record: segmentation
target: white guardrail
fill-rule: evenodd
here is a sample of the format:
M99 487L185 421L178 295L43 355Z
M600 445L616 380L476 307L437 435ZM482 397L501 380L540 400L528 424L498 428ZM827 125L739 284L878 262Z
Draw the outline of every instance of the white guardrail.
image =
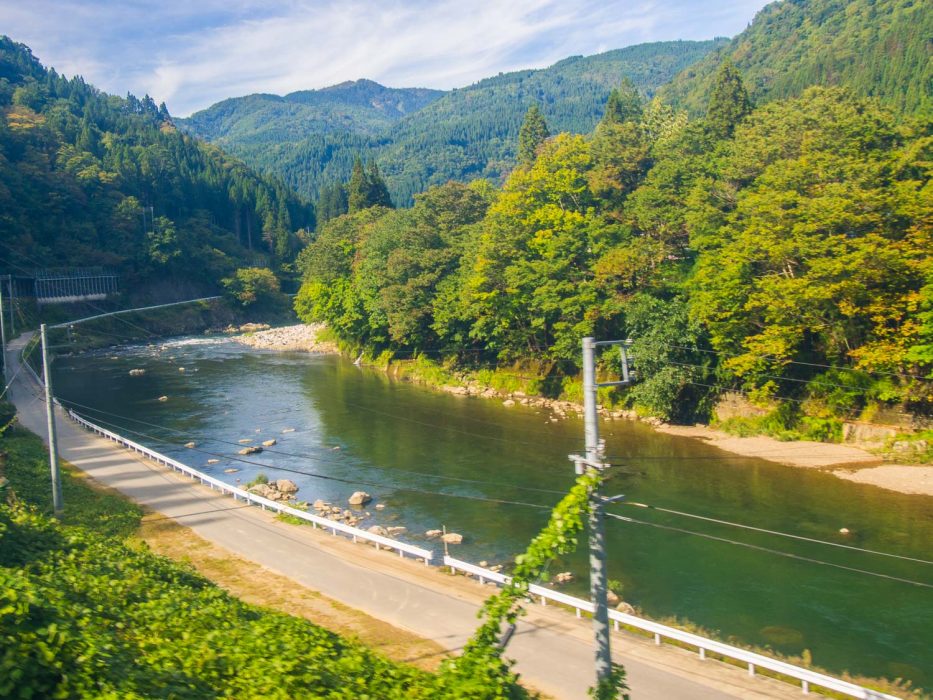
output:
M655 644L660 645L664 639L673 640L697 647L700 659L706 659L706 652L713 653L746 664L749 675L754 676L757 669L765 669L799 681L804 694L808 693L812 685L864 700L898 700L893 696L782 661L625 613L609 609L609 616L618 632L620 624L653 634ZM532 584L529 588L529 595L539 597L542 606L551 601L574 608L578 618L583 612L594 613L594 605L590 601L575 597L544 587ZM488 581L501 585L508 583L510 578L502 574L444 555L443 564L455 571L460 571L474 576L482 583Z
M375 544L377 548L384 547L398 552L401 558L406 554L423 559L426 565L430 564L434 555L432 551L321 517L257 495L214 478L176 460L157 452L88 421L69 408L67 415L78 424L101 436L119 444L160 464L187 475L214 490L218 490L224 495L232 495L235 500L242 500L250 504L258 505L263 509L289 515L311 523L315 528L319 527L331 531L334 536L340 533L350 537L355 542L361 540Z

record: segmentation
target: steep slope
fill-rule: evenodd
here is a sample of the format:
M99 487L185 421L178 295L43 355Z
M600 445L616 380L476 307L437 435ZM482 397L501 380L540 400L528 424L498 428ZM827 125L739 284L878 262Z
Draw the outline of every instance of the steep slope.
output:
M215 290L220 279L244 264L277 264L289 260L299 245L295 230L314 225L313 209L290 192L282 182L260 176L218 149L177 132L164 105L158 108L150 98L120 98L102 93L79 78L67 79L43 67L27 47L0 36L0 231L0 269L22 273L37 267L89 266L102 265L115 268L137 294L174 295L172 289Z
M907 112L930 111L933 77L933 7L921 0L781 0L763 8L749 27L731 41L681 73L659 92L665 100L696 115L704 113L712 79L719 64L729 57L741 71L753 99L758 102L797 96L807 87L814 85L848 87L862 96L877 97L896 108Z
M223 101L180 123L190 132L221 145L254 166L280 176L303 195L315 198L322 184L347 179L356 154L376 159L386 175L394 201L399 204L409 204L414 194L435 183L486 176L497 179L513 165L519 125L529 105L538 102L552 129L583 133L592 129L600 116L609 90L627 77L648 96L687 66L727 40L698 42L675 41L639 45L587 57L571 57L548 68L503 74L439 96L438 91L389 89L366 80L280 97L260 95Z

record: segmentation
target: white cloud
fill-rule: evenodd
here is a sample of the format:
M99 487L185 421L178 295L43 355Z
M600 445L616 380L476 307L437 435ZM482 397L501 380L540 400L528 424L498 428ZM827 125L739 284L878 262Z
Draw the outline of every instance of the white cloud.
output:
M31 45L44 62L68 74L79 73L103 89L118 93L148 93L167 102L173 113L185 114L227 97L257 92L285 93L365 77L393 86L457 87L503 71L546 66L569 55L593 53L647 41L732 34L744 27L763 4L762 0L716 1L673 0L663 3L652 0L519 0L468 3L461 0L284 0L231 0L87 2L72 0L38 0L0 8L0 25L15 39Z

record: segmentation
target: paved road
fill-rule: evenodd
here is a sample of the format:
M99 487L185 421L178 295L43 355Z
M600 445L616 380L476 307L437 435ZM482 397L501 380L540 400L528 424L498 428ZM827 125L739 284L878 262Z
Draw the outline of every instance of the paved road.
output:
M408 560L308 528L282 524L267 513L219 495L89 433L59 414L57 422L60 456L102 483L115 488L134 500L193 529L198 535L332 598L454 650L461 647L477 624L476 614L481 599L492 590L460 577L453 578ZM799 697L800 690L775 681L749 678L744 671L713 661L699 661L694 655L673 647L657 647L632 635L616 634L613 640L616 659L626 666L633 700L707 700ZM563 611L534 607L519 628L509 647L509 655L517 660L517 669L531 686L557 698L583 698L592 680L593 655L589 624ZM20 424L46 439L45 405L31 375L22 370L9 391L20 415ZM19 352L28 339L24 337L10 343L9 358L11 373L19 369Z

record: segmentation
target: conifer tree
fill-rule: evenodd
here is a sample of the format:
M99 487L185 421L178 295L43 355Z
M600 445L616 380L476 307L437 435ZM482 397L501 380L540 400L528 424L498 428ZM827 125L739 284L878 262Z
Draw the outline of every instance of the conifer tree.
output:
M366 173L368 189L368 206L382 206L394 209L386 183L382 177L375 161L370 161L368 172Z
M629 78L625 78L620 86L612 90L607 101L602 124L621 124L627 122L638 122L641 118L643 113L642 100L636 88Z
M519 135L519 147L518 158L521 165L527 166L534 162L538 148L550 135L547 125L536 104L530 107L525 116Z
M355 160L350 180L347 186L347 193L348 209L349 213L353 213L368 208L368 203L369 189L366 175L361 158L358 155Z
M332 183L322 187L316 209L317 217L318 230L328 221L344 214L348 213L348 203L346 187L340 183Z
M730 138L736 125L747 115L751 112L751 103L740 73L728 58L721 66L718 72L711 92L707 115L707 122L713 134L720 138Z

